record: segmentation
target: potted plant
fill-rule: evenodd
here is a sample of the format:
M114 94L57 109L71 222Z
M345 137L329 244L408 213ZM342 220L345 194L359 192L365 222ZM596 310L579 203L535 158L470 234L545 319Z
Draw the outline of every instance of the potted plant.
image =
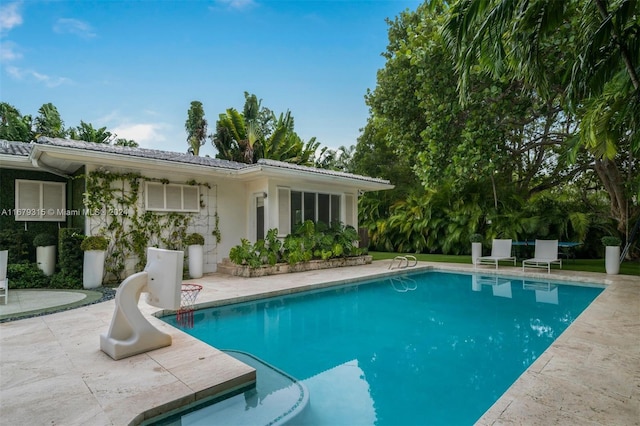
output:
M49 276L53 275L55 268L55 256L57 240L55 236L47 233L43 233L36 235L32 243L36 248L36 259L38 268L42 270L45 275Z
M83 287L86 289L96 288L101 286L104 272L104 267L106 251L108 247L108 241L105 237L99 236L88 236L81 242L81 248L84 252L83 267Z
M601 240L605 248L605 269L607 274L618 274L620 266L620 251L621 239L617 237L613 236L604 236Z
M186 236L184 243L188 248L188 265L190 278L199 278L203 276L204 252L203 248L204 244L204 237L198 233L193 233Z
M478 258L482 256L482 242L483 238L481 234L475 233L470 235L470 240L472 247L471 254L472 262L475 266Z

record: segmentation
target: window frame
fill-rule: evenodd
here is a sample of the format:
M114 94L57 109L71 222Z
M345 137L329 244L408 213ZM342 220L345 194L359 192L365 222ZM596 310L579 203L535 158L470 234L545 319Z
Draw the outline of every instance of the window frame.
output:
M196 185L192 185L168 183L154 182L147 181L145 184L145 207L146 211L164 212L191 213L200 213L200 188ZM150 206L149 201L149 187L163 187L163 208ZM180 208L168 207L167 188L174 189L180 188ZM185 207L185 199L184 188L192 189L196 191L196 204L195 208L191 208Z
M15 207L14 216L15 221L34 222L66 222L66 182L20 179L15 179L14 206ZM20 195L23 191L21 188L21 183L38 184L38 207L30 206L26 207L21 205L20 200ZM48 205L44 205L44 185L56 186L61 187L61 193L60 204L55 206ZM54 209L55 213L64 212L60 215L48 215L47 210Z

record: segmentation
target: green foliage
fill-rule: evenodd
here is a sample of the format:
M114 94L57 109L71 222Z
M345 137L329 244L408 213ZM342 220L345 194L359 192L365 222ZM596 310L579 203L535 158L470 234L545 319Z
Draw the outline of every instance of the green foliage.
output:
M142 270L146 263L146 250L150 245L174 250L182 250L187 236L187 231L194 215L174 212L165 212L143 211L140 207L141 186L146 178L136 173L111 173L95 171L86 176L85 207L91 211L117 211L125 214L109 214L98 216L100 223L97 227L100 233L108 237L110 244L107 250L105 269L109 278L120 281L126 278L125 263L128 258L137 257L136 269ZM201 185L193 181L188 184Z
M56 107L52 103L42 104L34 121L35 127L35 137L45 136L55 138L65 138L67 133L64 128L64 124Z
M228 108L224 114L220 114L216 126L216 132L210 137L214 146L218 152L216 157L228 160L249 163L255 163L261 158L270 159L304 165L313 165L315 152L319 145L314 137L305 143L294 131L294 120L290 112L282 113L278 117L269 109L261 106L261 102L256 95L245 92L245 102L242 114L234 108Z
M613 236L605 236L601 238L601 241L604 246L620 246L621 244L621 240L619 237Z
M480 234L475 233L470 235L469 240L472 243L482 242L483 240L483 238L481 234Z
M21 263L9 263L7 266L7 277L9 280L9 286L13 289L38 288L45 288L49 287L50 279L39 269L35 263L23 262Z
M80 247L82 251L106 251L108 247L109 243L108 239L102 236L86 236L82 241Z
M187 235L184 241L184 245L186 246L195 245L204 245L205 241L203 236L200 234L196 233L192 233Z
M33 246L36 247L45 247L53 245L57 245L58 241L56 237L55 236L48 233L41 233L37 235L36 236L33 241Z
M61 274L72 279L81 280L82 276L83 262L83 253L81 246L84 236L80 228L62 228L59 232L59 266Z
M326 260L334 258L362 255L363 251L356 246L358 235L357 231L351 226L344 226L337 221L329 227L322 223L315 224L311 220L301 223L294 233L287 235L282 242L277 238L278 233L277 229L270 229L267 233L265 240L259 240L254 246L246 239L241 239L241 244L232 248L229 256L231 261L240 265L248 265L253 268L266 264L273 265L280 262L285 262L291 265L301 262L307 262L314 259Z
M71 275L62 272L56 273L50 277L50 281L49 288L66 289L82 289L83 287L82 278L77 276L76 274Z
M189 151L198 157L200 147L205 144L207 133L207 121L204 117L205 113L202 103L199 101L192 101L188 112L188 116L184 126L187 133L187 140L189 147Z
M104 144L110 144L113 137L112 133L108 131L106 127L95 129L91 123L87 123L81 120L80 125L76 127L69 129L69 136L71 139Z
M30 142L34 136L31 130L32 124L32 118L30 115L22 116L18 109L5 102L0 102L0 139L12 141Z
M248 240L243 238L240 245L235 246L231 248L229 255L230 260L235 263L239 265L247 265L253 268L259 267L262 263L255 248Z
M28 245L25 239L25 234L23 231L11 229L5 229L0 231L0 250L8 250L8 264L17 263L27 258L29 253L28 249Z

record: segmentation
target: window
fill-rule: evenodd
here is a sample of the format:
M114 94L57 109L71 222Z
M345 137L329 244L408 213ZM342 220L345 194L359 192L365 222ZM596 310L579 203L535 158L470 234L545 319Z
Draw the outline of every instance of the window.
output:
M146 209L150 211L192 212L200 212L199 193L199 187L197 186L170 184L164 184L156 182L146 182Z
M291 203L290 209L291 229L295 229L296 226L307 220L311 220L315 222L322 222L328 225L335 221L340 221L340 195L309 192L290 191Z
M64 222L66 219L66 184L61 182L55 182L15 179L15 211L14 216L16 221L47 221Z

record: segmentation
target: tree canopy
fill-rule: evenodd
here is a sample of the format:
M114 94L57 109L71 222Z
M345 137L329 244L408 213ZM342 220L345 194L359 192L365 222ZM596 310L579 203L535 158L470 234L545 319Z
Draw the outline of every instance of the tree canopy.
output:
M314 157L320 144L315 137L305 142L298 136L294 129L294 118L289 110L277 116L272 110L262 106L262 101L258 99L256 95L244 92L245 102L242 114L236 108L228 108L225 113L220 114L216 126L216 132L210 136L212 142L218 153L217 158L248 163L255 163L258 159L263 158L276 160L311 166L314 164Z
M355 170L377 158L376 170L398 186L389 196L365 195L361 200L361 217L379 248L418 251L465 252L468 248L468 233L481 232L488 238L498 236L517 238L545 237L583 239L590 228L594 236L616 227L623 233L629 221L640 214L633 194L640 194L640 181L633 139L635 131L626 126L620 113L613 116L620 119L615 156L609 157L585 142L585 119L588 109L584 88L570 86L580 72L573 53L586 42L587 34L577 40L574 25L581 25L581 12L591 3L584 1L558 2L538 0L533 2L460 0L455 2L431 1L388 21L389 44L384 54L386 65L378 72L376 89L368 91L365 99L372 112L356 148ZM536 17L549 26L544 34L534 35ZM508 31L526 18L533 23L515 34ZM497 29L491 26L493 18L516 17ZM403 165L412 171L414 180L395 169ZM551 3L563 3L559 25L554 7ZM606 193L612 222L605 220ZM617 2L610 19L624 7ZM630 101L629 92L621 92L620 100ZM583 81L596 78L595 74L584 75ZM523 13L523 7L540 7ZM525 58L528 51L535 58Z

